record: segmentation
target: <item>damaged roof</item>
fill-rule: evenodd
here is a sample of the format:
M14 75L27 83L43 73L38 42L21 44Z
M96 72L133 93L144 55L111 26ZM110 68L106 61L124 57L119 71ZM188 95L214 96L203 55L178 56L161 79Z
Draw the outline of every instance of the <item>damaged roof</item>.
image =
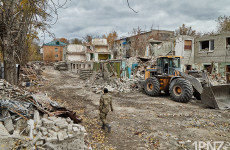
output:
M58 40L54 40L56 41L52 41L43 45L44 46L66 46L67 44Z

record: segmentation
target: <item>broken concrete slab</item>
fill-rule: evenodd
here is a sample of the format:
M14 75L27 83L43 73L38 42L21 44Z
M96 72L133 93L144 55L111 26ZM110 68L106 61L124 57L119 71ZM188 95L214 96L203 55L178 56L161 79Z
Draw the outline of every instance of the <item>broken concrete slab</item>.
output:
M62 131L59 131L58 134L58 139L59 141L63 141L64 140L64 136Z
M6 136L10 135L5 127L1 121L0 123L0 136Z
M40 115L38 110L35 110L34 113L34 123L37 124L38 124L39 121L40 123Z
M42 132L47 132L47 128L43 127L41 127L38 129Z
M48 150L46 148L39 146L35 147L38 149L36 150Z
M73 129L72 125L70 123L68 126L68 132L72 131Z
M42 140L40 140L36 142L36 146L40 146L44 144L44 141Z
M57 119L57 117L56 116L52 116L47 118L48 119L51 121L53 121Z
M42 133L40 132L39 131L34 139L33 138L32 144L34 145L37 141L41 139Z
M49 138L48 136L45 140L47 144L48 141L48 143L58 141L58 137L56 136L51 136Z
M14 130L13 135L15 136L19 136L20 130Z
M3 109L2 112L2 114L5 115L3 116L8 118L4 120L4 124L7 131L11 134L13 134L14 128L10 113L9 112L7 109Z
M55 150L56 149L55 145L54 145L50 143L45 143L44 147L50 150Z
M64 138L64 139L68 139L69 137L66 131L63 132Z
M75 132L79 132L81 130L77 127L73 127L73 131Z
M56 125L61 129L69 128L68 127L68 123L65 121L60 121L62 122L57 122Z
M59 131L59 127L57 126L53 126L51 129L57 132Z
M43 126L47 128L52 128L54 126L54 122L44 118L43 117L42 122Z

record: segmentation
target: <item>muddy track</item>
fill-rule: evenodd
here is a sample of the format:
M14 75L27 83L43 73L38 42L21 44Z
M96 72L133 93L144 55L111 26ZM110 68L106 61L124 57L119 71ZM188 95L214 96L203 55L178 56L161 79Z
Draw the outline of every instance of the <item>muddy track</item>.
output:
M163 95L156 97L150 97L141 92L134 91L130 93L111 93L115 109L115 110L108 115L108 119L112 126L112 133L106 133L100 129L100 123L98 115L98 107L100 94L96 94L90 91L89 87L84 87L84 81L80 80L76 75L70 74L67 72L60 72L52 70L46 70L45 75L49 80L49 84L41 89L47 92L53 98L62 103L67 107L79 113L84 119L83 124L86 128L88 132L88 141L94 149L98 149L111 148L121 150L125 150L160 149L195 149L194 145L191 144L196 141L224 141L225 143L230 142L230 111L228 110L223 111L219 110L209 109L204 106L201 101L193 100L186 104L172 101L169 96Z

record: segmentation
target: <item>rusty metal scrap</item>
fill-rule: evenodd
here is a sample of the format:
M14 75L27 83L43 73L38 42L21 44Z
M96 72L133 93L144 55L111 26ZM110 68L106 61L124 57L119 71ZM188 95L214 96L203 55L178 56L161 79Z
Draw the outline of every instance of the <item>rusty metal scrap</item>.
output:
M68 117L72 120L73 120L74 123L78 123L82 122L82 118L79 117L81 116L76 115L76 112L70 111L66 109L67 110L57 111L50 113L51 115L55 115L56 116L68 118Z
M34 106L41 106L42 109L46 111L46 113L50 116L58 116L67 117L65 118L70 117L74 122L75 123L79 123L83 120L78 116L77 116L75 112L71 111L64 107L58 106L60 105L56 102L51 100L49 97L42 93L37 93L30 96L33 98L33 102L37 105Z

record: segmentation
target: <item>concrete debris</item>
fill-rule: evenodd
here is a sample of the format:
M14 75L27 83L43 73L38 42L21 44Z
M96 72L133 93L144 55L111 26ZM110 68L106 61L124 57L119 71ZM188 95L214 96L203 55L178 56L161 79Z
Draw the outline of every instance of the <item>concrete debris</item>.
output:
M1 121L0 123L0 136L9 136L10 135L5 127Z
M80 118L73 112L63 107L60 107L59 104L53 101L43 93L37 93L30 95L30 93L20 89L17 87L12 86L7 82L1 78L0 83L0 91L1 95L0 100L1 98L0 105L1 107L6 108L12 113L13 113L25 119L28 119L32 116L31 112L33 112L33 107L35 107L40 111L49 115L53 115L60 116L69 117L76 123L77 123L81 122L81 118Z
M30 93L27 92L22 90L15 86L13 86L7 82L3 79L0 79L0 99L2 99L9 98L14 100L18 99L22 99L23 98L28 94Z
M20 86L24 87L28 87L34 85L39 85L39 82L44 80L45 79L41 76L43 71L42 70L43 65L44 67L44 63L42 62L31 62L20 68L19 83Z
M92 88L93 92L97 93L101 93L102 92L104 88L106 88L111 92L122 92L126 93L130 92L134 90L139 90L138 87L139 87L138 82L139 80L144 79L144 76L143 71L139 70L141 69L136 69L134 72L134 73L131 78L132 79L126 78L118 78L115 76L111 76L111 74L105 69L103 73L102 71L95 73L97 72L94 72L90 79L86 81L86 86Z
M209 75L210 82L213 86L223 84L227 84L227 81L225 76L221 76L220 74L213 74Z
M216 74L214 73L210 74L206 71L204 70L200 71L196 70L192 70L188 72L188 74L193 76L198 79L202 82L204 81L202 80L206 80L205 77L202 76L205 74L207 76L208 80L207 82L211 83L211 85L216 86L216 85L227 84L227 81L225 76L221 76L220 74Z
M5 119L4 120L4 124L8 132L12 134L14 130L13 124L10 113L9 113L7 109L3 109L2 112L3 116Z
M63 71L67 71L68 70L68 66L66 62L64 61L60 61L54 64L54 69L56 70Z
M93 74L93 70L87 69L81 69L80 72L79 78L83 80L89 79L92 75Z
M17 147L23 148L34 149L34 145L39 146L39 149L51 149L51 147L54 149L75 149L76 146L79 149L84 149L84 136L86 131L82 129L85 128L81 126L73 123L79 123L82 119L77 116L75 112L69 110L63 107L60 107L59 104L53 101L48 97L45 94L39 93L30 94L30 93L15 86L10 85L9 83L2 79L0 81L0 105L1 109L0 114L0 131L2 138L11 138L18 139L16 138L26 137L30 139L29 141L27 140L26 144L19 143Z

